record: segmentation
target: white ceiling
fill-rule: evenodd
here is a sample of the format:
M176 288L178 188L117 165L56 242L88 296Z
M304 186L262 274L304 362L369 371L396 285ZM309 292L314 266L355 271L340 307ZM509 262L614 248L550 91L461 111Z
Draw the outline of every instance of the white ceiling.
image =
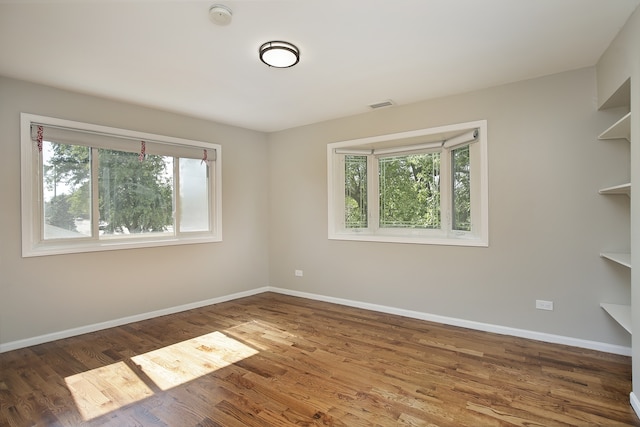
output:
M293 0L285 1L257 0L163 1L141 0L0 0L0 75L12 77L190 115L259 131L273 131L370 111L368 105L389 99L400 105L594 65L637 6L640 0ZM287 40L301 48L300 64L288 69L271 69L258 60L258 46L269 40ZM224 4L233 10L233 21L227 26L216 26L207 13L213 4Z

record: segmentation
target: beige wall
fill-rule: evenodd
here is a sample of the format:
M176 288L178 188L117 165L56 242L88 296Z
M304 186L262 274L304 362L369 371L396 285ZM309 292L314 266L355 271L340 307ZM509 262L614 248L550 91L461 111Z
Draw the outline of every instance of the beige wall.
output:
M223 296L268 285L267 179L268 175L266 138L264 134L131 105L124 104L0 77L0 306L0 344ZM20 218L20 163L19 112L24 112L221 144L223 159L223 242L217 243L30 258L21 259Z
M595 67L455 96L404 106L400 106L276 133L269 135L270 195L270 285L298 291L474 321L630 347L630 336L599 307L600 302L625 303L629 297L629 270L599 258L600 251L629 250L629 217L619 205L630 204L624 197L606 198L599 195L597 189L629 180L628 146L597 141L597 135L620 117L619 110L597 112ZM478 248L327 240L326 144L336 141L470 121L488 119L489 183L489 248ZM551 300L556 304L553 313L534 309L535 299ZM304 277L294 277L294 269L303 269Z
M629 250L629 218L620 207L629 200L598 196L597 189L629 180L628 147L597 141L595 136L620 116L616 110L598 112L594 67L467 94L387 109L268 135L0 77L0 198L0 344L272 285L298 291L629 347L631 338L599 308L600 301L624 303L628 298L629 271L599 258L600 250ZM21 111L217 143L223 146L223 243L21 259L20 255L19 116ZM476 120L488 119L490 248L480 248L336 241L327 240L326 144L341 140ZM554 312L534 310L534 299L554 300ZM294 269L305 270L302 278L294 277Z
M597 81L599 105L603 105L633 73L636 66L637 60L640 55L640 7L631 16L625 25L604 53L596 65L598 78Z

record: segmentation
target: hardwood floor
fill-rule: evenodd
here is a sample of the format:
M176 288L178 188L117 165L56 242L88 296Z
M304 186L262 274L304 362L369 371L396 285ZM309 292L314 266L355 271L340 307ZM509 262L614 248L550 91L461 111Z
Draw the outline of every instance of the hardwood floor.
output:
M270 293L263 294L45 344L0 354L0 426L290 426L473 426L640 425L628 402L631 388L631 363L626 357L474 331L407 318Z

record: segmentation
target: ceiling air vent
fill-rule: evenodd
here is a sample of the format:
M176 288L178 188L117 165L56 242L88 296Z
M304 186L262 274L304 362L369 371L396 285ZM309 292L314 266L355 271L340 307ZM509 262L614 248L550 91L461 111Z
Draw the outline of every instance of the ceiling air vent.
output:
M371 104L368 106L372 109L376 109L388 107L395 105L393 101L391 100L386 100L384 101L372 104Z

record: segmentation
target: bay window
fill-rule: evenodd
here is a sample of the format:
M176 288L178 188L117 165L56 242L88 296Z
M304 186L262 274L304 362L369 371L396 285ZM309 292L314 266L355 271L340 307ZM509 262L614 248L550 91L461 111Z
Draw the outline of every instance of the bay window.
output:
M432 244L488 246L488 220L487 141L486 120L333 143L328 144L329 239Z

